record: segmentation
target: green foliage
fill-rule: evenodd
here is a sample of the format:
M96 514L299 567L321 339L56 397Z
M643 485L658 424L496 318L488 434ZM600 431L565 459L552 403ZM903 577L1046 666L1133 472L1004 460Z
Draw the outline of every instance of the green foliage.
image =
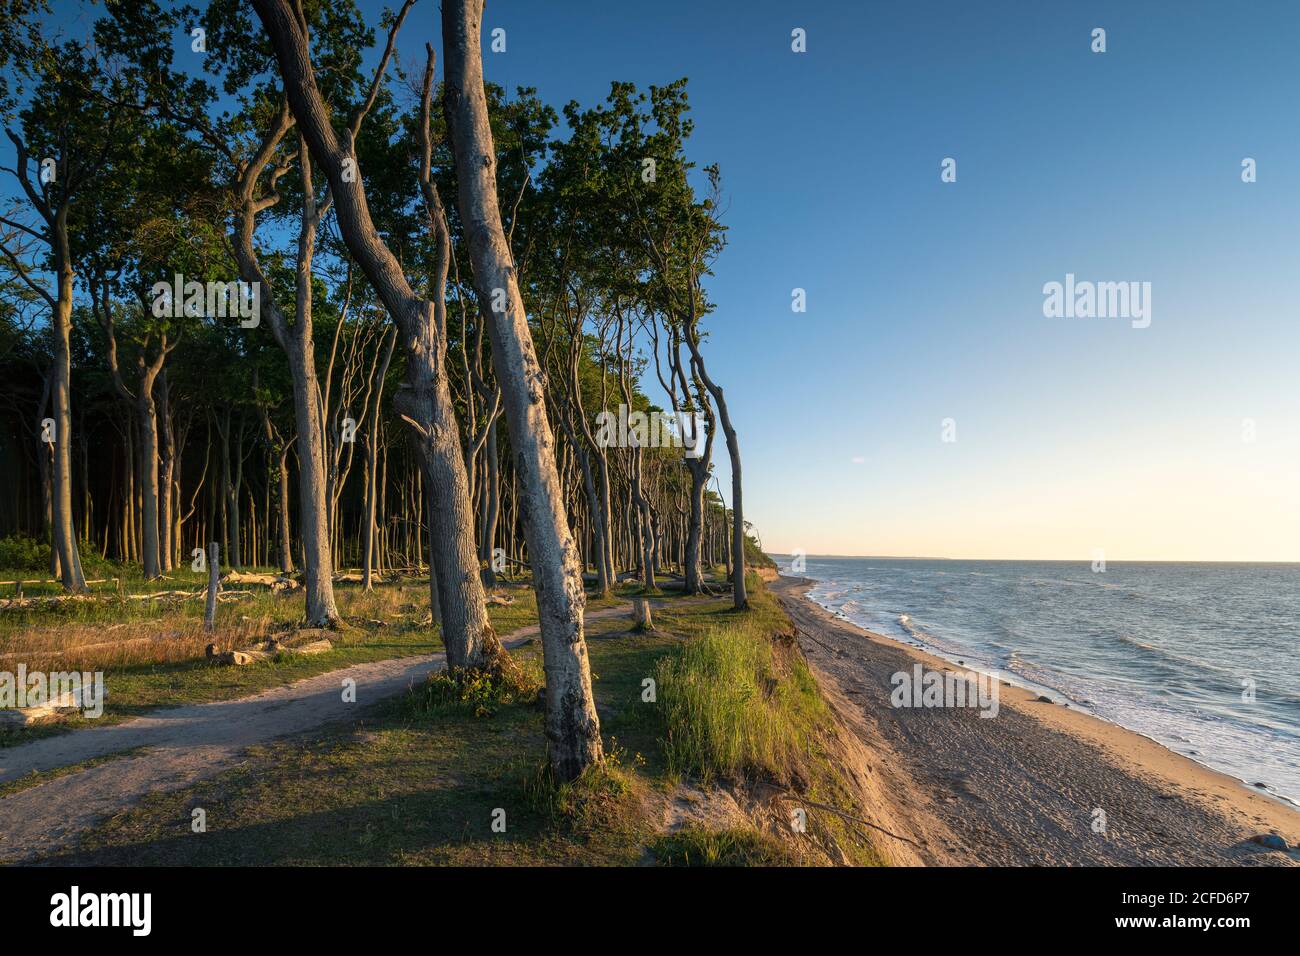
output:
M14 534L0 540L0 568L24 571L49 571L52 550L48 544L22 534Z
M40 574L42 578L48 577L51 569L51 548L48 543L17 532L0 540L0 568L6 573L13 571L32 572ZM114 562L104 560L91 545L83 541L78 544L83 570L88 578L111 576L121 576L124 572L121 566ZM137 568L132 572L139 574Z
M744 545L746 565L751 568L777 568L777 564L761 548L753 534L746 534Z
M0 0L0 118L6 117L24 90L24 79L33 73L32 68L45 53L45 46L40 37L39 26L50 12L47 0Z

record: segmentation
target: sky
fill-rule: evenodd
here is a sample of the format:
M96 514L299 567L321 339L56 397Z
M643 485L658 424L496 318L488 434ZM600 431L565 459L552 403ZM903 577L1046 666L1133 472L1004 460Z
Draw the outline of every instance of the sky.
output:
M506 52L485 52L486 77L505 86L531 85L551 103L600 100L614 78L658 84L687 75L696 128L691 156L722 167L730 239L708 288L716 304L706 355L738 421L745 476L745 512L771 553L1091 560L1300 560L1300 269L1300 95L1300 4L1175 2L1113 3L823 2L537 3L494 0L485 13L484 30L506 29ZM1069 275L1096 282L1151 282L1150 325L1141 329L1125 318L1045 318L1043 286ZM956 159L956 182L940 182L941 161ZM791 311L794 288L806 289L807 312ZM806 53L790 49L794 28L806 30ZM1091 51L1096 27L1106 30L1106 52ZM1241 181L1246 157L1256 160L1256 182Z
M1300 561L1300 273L1299 4L1261 0L1244 7L1206 2L820 2L660 0L653 4L490 0L484 20L486 78L505 87L532 86L553 106L602 101L612 80L663 84L686 75L696 128L690 157L721 166L730 244L716 263L706 357L736 420L743 455L746 517L772 553L1043 559ZM1046 317L1044 285L1077 281L1150 283L1150 325L1139 329L1127 318ZM420 64L425 41L441 48L436 0L419 0L398 47L406 63ZM715 458L729 500L729 468L720 442ZM487 49L495 28L505 29L505 52ZM956 160L956 182L940 181L944 159ZM1242 161L1255 160L1257 182L1242 182ZM806 31L806 53L791 50L794 29ZM806 312L792 310L793 289L806 290ZM1092 52L1095 28L1105 29L1106 52ZM360 0L372 24L384 4Z

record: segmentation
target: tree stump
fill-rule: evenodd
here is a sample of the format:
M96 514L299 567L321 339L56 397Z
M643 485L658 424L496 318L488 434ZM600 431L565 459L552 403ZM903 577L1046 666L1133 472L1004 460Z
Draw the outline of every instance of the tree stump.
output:
M644 597L637 597L633 599L634 609L634 613L635 629L639 631L649 631L653 630L652 618L650 605L648 599Z

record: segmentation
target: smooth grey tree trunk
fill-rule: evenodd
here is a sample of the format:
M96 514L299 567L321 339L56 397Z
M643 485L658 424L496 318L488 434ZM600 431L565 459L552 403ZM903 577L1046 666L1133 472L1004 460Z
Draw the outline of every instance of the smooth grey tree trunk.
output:
M170 390L165 369L160 376L160 400L158 409L162 447L161 452L161 462L157 486L159 558L161 572L165 574L173 569L172 525L174 517L173 506L173 491L176 457L174 431L170 402Z
M323 446L324 434L311 325L311 266L319 217L311 187L311 165L305 153L301 158L305 189L296 265L295 326L291 329L272 295L272 287L260 267L253 244L257 213L275 203L275 198L254 198L259 173L270 161L293 122L286 103L265 136L257 154L247 166L238 185L241 211L233 249L243 281L260 283L260 306L276 341L286 355L292 376L299 471L299 512L302 543L306 622L309 627L331 628L341 621L335 602L326 498L326 472Z
M70 592L80 592L86 589L77 546L72 507L71 426L70 391L70 341L73 283L73 273L67 256L60 251L58 266L58 298L53 321L54 363L51 392L55 433L52 475L52 509L54 545L58 555L62 586ZM60 212L62 224L62 244L66 247L66 208Z
M442 22L445 59L444 104L458 178L460 219L467 235L480 311L488 317L494 370L500 387L524 499L525 533L536 591L547 681L547 731L552 767L559 779L571 780L602 757L602 744L592 690L583 621L585 599L580 562L567 520L555 458L555 445L543 398L544 382L518 286L513 260L501 221L496 188L496 153L487 111L481 60L481 0L442 0Z
M731 465L732 513L731 575L733 583L733 605L739 611L748 607L745 577L746 569L744 546L745 539L742 496L742 468L738 437L731 420L723 391L709 376L697 343L693 321L691 327L686 330L685 337L693 359L693 366L712 397L724 432Z
M299 466L299 509L307 624L311 627L333 628L340 620L335 601L332 572L333 565L327 516L326 493L326 469L323 446L324 423L321 418L317 381L309 336L306 348L299 344L296 334L287 352L294 381L294 400Z
M493 547L495 543L500 503L500 469L497 438L497 421L494 416L488 427L485 449L486 471L484 478L486 486L486 498L483 509L482 531L480 536L481 548L481 557L486 562L482 573L485 587L490 588L495 587L497 582L493 565Z
M376 541L376 513L379 481L377 465L381 407L384 383L391 361L396 334L391 333L386 336L386 346L373 397L373 406L368 419L370 424L367 436L367 480L363 537L364 562L363 579L364 591L372 590L372 577L374 568Z
M290 480L288 472L288 463L290 448L289 443L284 443L279 453L278 484L279 505L278 512L279 536L279 562L281 572L288 576L294 572L294 565L292 551L291 521L290 514Z
M300 516L308 627L335 627L340 621L333 588L333 561L327 500L327 474L324 449L325 426L315 363L312 314L312 268L317 230L322 212L316 205L310 156L300 138L300 166L305 187L296 266L295 325L286 335L287 353L294 383L295 415L298 440Z
M158 455L159 447L156 408L151 395L145 390L146 383L142 380L136 404L137 420L140 431L139 457L141 480L141 555L145 580L155 580L161 573L159 542L159 464ZM151 391L152 381L147 384Z

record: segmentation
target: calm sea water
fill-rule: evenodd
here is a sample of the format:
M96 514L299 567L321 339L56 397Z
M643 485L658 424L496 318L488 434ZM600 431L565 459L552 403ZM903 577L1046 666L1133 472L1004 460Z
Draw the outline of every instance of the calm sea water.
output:
M809 595L823 607L859 625L1025 685L1152 738L1171 749L1249 783L1264 782L1271 793L1300 803L1300 564L1108 563L1104 572L1095 573L1088 562L1030 562L807 557L804 575L819 582ZM789 573L789 557L778 558L783 573ZM1253 686L1254 702L1244 698Z

